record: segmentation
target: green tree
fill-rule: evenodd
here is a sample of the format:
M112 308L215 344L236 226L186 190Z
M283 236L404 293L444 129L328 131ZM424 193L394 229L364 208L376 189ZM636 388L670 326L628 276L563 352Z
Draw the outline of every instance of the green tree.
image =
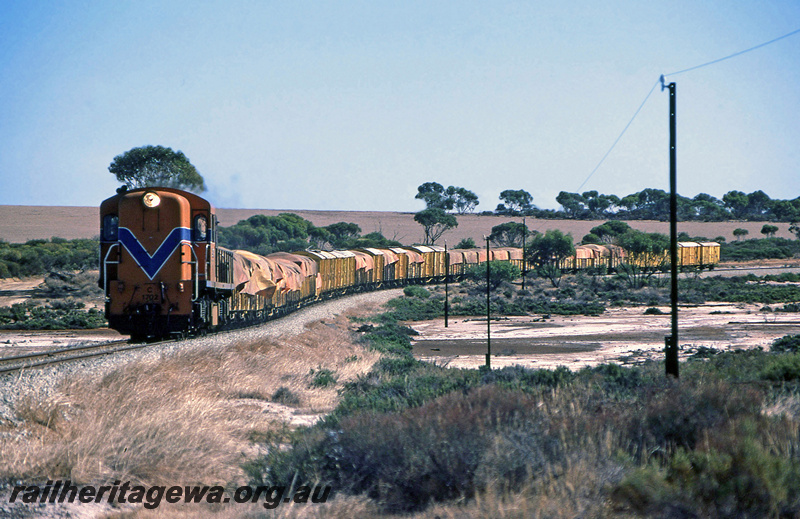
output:
M458 226L457 219L452 215L448 214L441 208L428 208L415 214L414 220L423 226L425 236L423 244L430 245L434 244L439 237L448 230Z
M445 210L453 209L452 200L445 195L445 188L440 184L436 182L426 182L418 187L418 192L414 199L422 199L426 204L427 209L439 208Z
M219 228L219 244L227 248L248 250L255 253L265 255L273 252L282 251L290 252L305 249L308 245L309 232L315 228L312 223L293 213L282 213L277 216L255 215L232 226Z
M668 219L669 215L669 205L670 195L664 190L649 188L634 194L629 195L620 200L619 205L627 209L629 217L635 219Z
M771 208L772 204L772 200L767 194L760 190L747 194L748 205L747 203L747 217L751 219L760 220L766 219L767 215Z
M617 237L617 242L626 252L625 260L620 266L620 273L627 282L631 288L641 288L655 273L663 271L666 267L668 258L666 252L669 247L669 237L659 233L647 233L633 229Z
M800 240L800 227L797 222L793 221L790 225L789 230L792 233Z
M618 237L632 229L626 222L616 220L612 220L591 229L590 233L596 236L604 243L615 243Z
M168 187L198 192L206 191L203 178L182 152L159 146L144 146L138 148L134 148L114 158L108 169L117 179L131 189L146 187Z
M737 228L732 231L733 235L739 240L743 239L743 237L749 234L749 230L742 228Z
M722 201L712 196L705 193L700 193L691 200L691 207L690 216L692 220L715 221L721 221L729 219L731 215L725 208Z
M593 190L582 193L582 198L584 199L591 217L595 218L604 216L611 207L619 205L620 199L614 195L599 194L597 191Z
M462 187L449 186L445 191L445 196L449 199L453 209L455 209L458 214L464 214L468 212L472 212L479 203L478 196L473 192Z
M741 219L745 218L747 211L748 201L749 196L740 191L730 191L722 197L724 206L728 209L734 218Z
M773 200L771 206L771 212L774 220L784 222L795 222L800 219L800 199L795 199L793 200Z
M472 249L477 248L477 246L474 240L470 237L463 239L454 247L457 249Z
M582 244L599 244L603 243L602 239L598 236L593 233L589 232L591 233L584 235L584 236L581 241Z
M500 193L500 198L503 203L498 205L497 211L498 213L515 215L523 213L532 209L533 196L525 190L505 190Z
M418 192L415 198L423 200L426 204L426 209L440 208L446 211L455 210L459 214L470 212L479 204L478 196L473 192L462 187L450 186L445 189L441 184L434 182L426 182L418 187Z
M759 231L767 237L774 237L776 233L777 233L779 229L778 226L767 224L766 224L762 226L762 227L761 231Z
M564 259L575 254L573 239L571 234L564 235L560 230L548 230L543 234L539 234L533 237L530 246L527 250L527 264L534 266L538 275L548 278L555 288L559 285L562 274L560 266Z
M356 223L338 222L324 227L330 234L330 242L334 248L346 248L350 241L360 236L361 229Z
M556 200L562 207L567 216L573 218L582 218L583 214L586 210L586 200L580 194L561 191L556 198Z
M532 234L522 223L512 222L507 222L493 227L489 238L494 245L501 247L522 247L523 243L523 236L528 237Z

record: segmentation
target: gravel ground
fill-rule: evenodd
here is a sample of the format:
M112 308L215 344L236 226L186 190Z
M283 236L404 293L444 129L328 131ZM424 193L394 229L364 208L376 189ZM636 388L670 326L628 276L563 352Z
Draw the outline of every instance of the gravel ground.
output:
M36 368L18 373L0 375L0 423L6 420L11 421L16 420L13 409L16 399L23 395L34 394L52 394L58 384L62 379L76 374L101 376L127 362L143 359L156 358L189 348L197 348L211 346L224 346L266 338L289 337L302 333L308 324L340 314L350 309L365 304L383 303L402 294L402 290L394 289L355 295L314 305L291 314L285 317L259 326L165 344L113 355L64 363L44 368Z

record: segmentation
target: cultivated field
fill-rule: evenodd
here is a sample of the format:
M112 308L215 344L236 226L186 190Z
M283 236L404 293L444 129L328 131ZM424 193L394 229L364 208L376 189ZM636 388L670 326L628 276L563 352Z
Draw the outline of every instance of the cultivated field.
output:
M55 236L67 239L90 238L99 235L99 209L94 207L0 206L0 239L13 243L24 242L31 239L47 239ZM388 238L397 240L404 244L421 243L423 238L422 227L413 220L413 213L353 211L275 210L247 209L218 209L219 220L223 226L232 225L255 214L276 215L282 212L293 212L320 227L339 222L353 222L360 226L363 234L378 231ZM511 220L518 221L522 219L502 216L463 215L458 217L459 226L442 236L451 246L470 236L478 243L491 232L492 227ZM702 236L711 239L721 235L730 241L735 239L732 233L737 227L749 230L748 238L761 237L760 231L764 222L729 221L725 222L691 222L679 223L679 232L686 232L692 236ZM558 229L573 235L577 242L593 227L604 221L548 220L529 219L527 221L530 229L542 232L549 229ZM668 222L648 221L630 221L631 226L642 231L668 233ZM779 223L778 237L795 238L788 230L789 223Z

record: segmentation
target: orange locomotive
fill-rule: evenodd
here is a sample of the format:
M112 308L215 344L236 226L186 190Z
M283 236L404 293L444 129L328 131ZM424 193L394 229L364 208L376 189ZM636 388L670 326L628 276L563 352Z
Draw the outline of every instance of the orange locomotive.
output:
M216 219L214 209L207 201L193 194L170 188L147 188L128 191L120 189L116 195L102 202L100 207L101 229L100 259L101 263L100 284L106 295L106 314L110 327L137 339L182 334L190 330L198 330L217 324L220 308L233 289L231 252L215 247Z

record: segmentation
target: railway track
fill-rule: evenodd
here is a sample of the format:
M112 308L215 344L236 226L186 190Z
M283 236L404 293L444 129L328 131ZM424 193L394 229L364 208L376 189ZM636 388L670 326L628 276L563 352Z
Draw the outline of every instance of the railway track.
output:
M37 368L70 361L115 354L121 352L149 347L171 341L165 341L149 343L130 343L126 340L120 340L103 343L78 346L25 354L0 358L0 374L10 373L32 368Z

